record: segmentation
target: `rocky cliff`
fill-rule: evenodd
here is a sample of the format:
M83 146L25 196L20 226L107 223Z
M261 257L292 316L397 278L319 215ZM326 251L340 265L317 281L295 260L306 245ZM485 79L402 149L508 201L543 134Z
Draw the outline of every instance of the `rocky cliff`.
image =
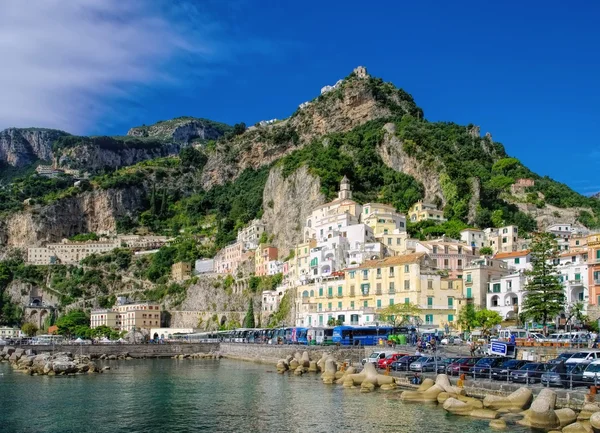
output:
M107 230L115 231L117 219L124 216L134 216L141 207L144 195L144 191L136 187L116 190L96 190L83 193L77 196L62 199L50 205L36 208L14 214L0 222L0 244L15 247L24 247L38 245L48 242L56 242L79 233L97 232Z
M266 226L266 231L275 237L274 245L278 247L280 252L284 255L297 244L303 242L303 235L302 230L307 218L315 207L325 203L325 198L320 189L320 181L309 173L307 167L303 166L287 178L283 177L281 168L277 167L271 169L264 189L263 200L264 213L262 219Z
M152 137L169 140L179 143L188 143L196 139L202 141L215 140L232 128L227 125L205 119L199 119L191 117L181 117L165 121L161 121L149 126L140 126L131 128L127 134L128 136L143 137Z
M17 167L24 166L38 160L51 161L53 156L52 151L52 144L59 137L69 135L62 131L49 129L33 128L24 129L14 128L10 128L0 132L0 161L12 166Z

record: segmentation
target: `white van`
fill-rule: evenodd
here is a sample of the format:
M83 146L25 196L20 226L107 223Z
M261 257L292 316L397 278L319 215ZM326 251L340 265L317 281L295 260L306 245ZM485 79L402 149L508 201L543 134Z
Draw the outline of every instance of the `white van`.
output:
M580 363L584 363L588 364L593 362L600 358L600 350L585 350L587 351L582 351L574 353L566 362L568 364Z
M372 363L376 365L380 359L384 359L388 356L398 352L391 350L382 350L380 351L375 351L370 354L368 358L365 358L361 361L364 366L367 362Z

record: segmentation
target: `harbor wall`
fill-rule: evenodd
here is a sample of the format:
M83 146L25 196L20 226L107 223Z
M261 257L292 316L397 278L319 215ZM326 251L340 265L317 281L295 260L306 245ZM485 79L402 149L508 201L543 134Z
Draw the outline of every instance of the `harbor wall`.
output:
M182 344L137 344L115 345L110 344L102 345L31 345L15 346L26 350L31 349L37 354L49 352L70 352L74 354L93 355L128 355L133 358L153 358L170 357L180 354L206 353L219 351L219 343L186 343ZM2 350L2 346L0 346L0 351Z
M374 347L366 347L355 348L331 346L322 347L318 346L273 345L248 344L238 343L220 343L220 353L227 358L236 359L255 362L268 363L275 365L279 359L285 359L288 355L292 355L297 351L301 353L307 351L311 359L319 359L325 352L329 353L338 360L347 360L353 363L359 362L373 351Z

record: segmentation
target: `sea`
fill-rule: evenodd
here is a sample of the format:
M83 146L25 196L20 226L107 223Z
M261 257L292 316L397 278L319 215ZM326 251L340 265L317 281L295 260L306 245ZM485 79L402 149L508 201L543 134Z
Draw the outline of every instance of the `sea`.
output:
M234 360L149 359L105 362L112 368L105 373L57 377L29 376L15 371L6 363L0 364L0 433L35 432L93 432L97 433L174 432L327 432L484 433L492 432L486 421L451 415L435 404L404 403L400 399L400 391L363 393L358 389L345 389L339 385L324 385L315 372L301 376L277 374L274 366ZM530 430L509 426L511 432L524 432Z

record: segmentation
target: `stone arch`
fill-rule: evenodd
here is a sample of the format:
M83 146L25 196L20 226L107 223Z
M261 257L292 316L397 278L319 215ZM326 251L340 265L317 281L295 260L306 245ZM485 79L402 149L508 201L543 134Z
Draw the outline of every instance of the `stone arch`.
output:
M314 290L310 290L310 297L314 297Z
M49 314L48 310L41 310L39 314L39 328L42 328L44 324L44 322L48 316Z
M491 299L491 306L499 306L499 297L498 295L494 295Z
M307 298L309 296L309 292L306 290L302 292L302 296L303 298Z

